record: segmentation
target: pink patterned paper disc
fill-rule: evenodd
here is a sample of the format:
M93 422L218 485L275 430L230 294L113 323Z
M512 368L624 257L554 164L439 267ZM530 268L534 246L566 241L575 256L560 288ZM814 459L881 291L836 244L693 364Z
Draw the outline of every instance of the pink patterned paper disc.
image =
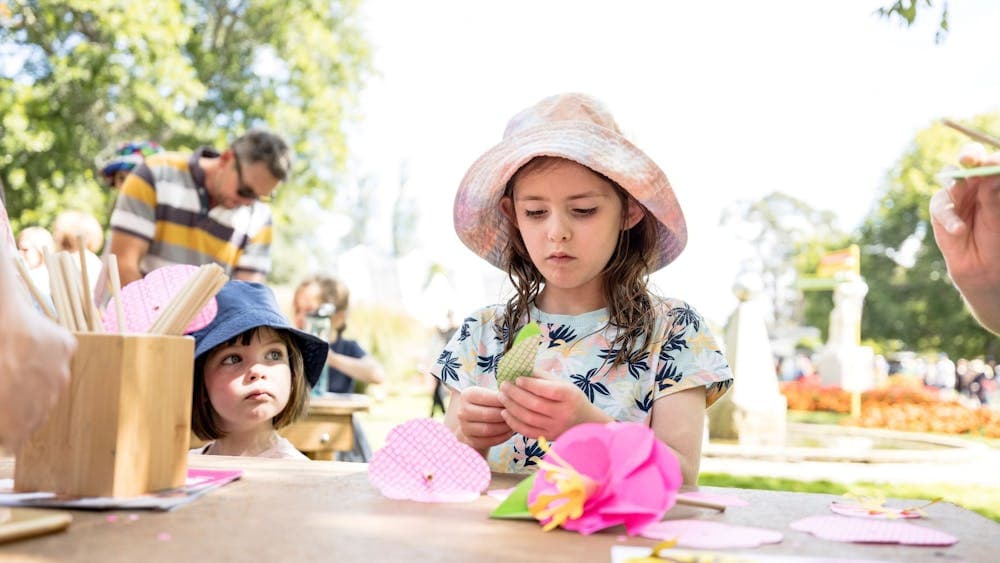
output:
M146 333L176 294L180 292L190 277L198 271L197 267L189 265L175 265L156 269L141 279L128 284L120 290L124 317L125 333ZM217 312L217 303L213 297L194 318L185 330L186 334L201 329L213 320ZM114 300L110 300L103 312L103 324L106 332L118 332L117 319Z
M763 544L780 543L783 538L782 533L772 530L727 524L713 521L695 520L665 520L648 525L639 533L643 537L660 540L676 540L678 546L682 547L702 549L742 548L756 547Z
M477 499L490 484L491 474L488 464L475 450L457 440L449 429L440 423L429 419L414 419L393 428L387 437L385 446L375 453L369 466L369 481L388 498L426 502L467 502Z
M840 516L812 516L801 519L790 524L793 529L810 533L818 537L835 541L867 543L895 543L911 545L936 546L952 545L958 541L956 537L944 532L905 522L885 520L855 518Z

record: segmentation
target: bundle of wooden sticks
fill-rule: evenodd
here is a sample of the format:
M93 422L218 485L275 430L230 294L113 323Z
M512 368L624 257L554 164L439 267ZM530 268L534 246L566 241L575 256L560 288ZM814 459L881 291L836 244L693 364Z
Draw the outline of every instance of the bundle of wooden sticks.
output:
M49 301L33 282L21 257L15 257L16 268L32 296L44 314L70 331L79 332L104 332L104 325L100 311L96 305L90 289L90 280L81 239L79 263L70 252L45 253L45 263L49 276L51 302L55 309L49 308ZM200 267L170 300L148 330L147 334L168 335L182 335L192 320L218 292L229 279L218 264L207 264ZM98 283L107 283L110 287L116 319L114 325L119 333L125 333L125 319L120 292L121 287L116 255L110 253L103 262L103 269L98 276Z

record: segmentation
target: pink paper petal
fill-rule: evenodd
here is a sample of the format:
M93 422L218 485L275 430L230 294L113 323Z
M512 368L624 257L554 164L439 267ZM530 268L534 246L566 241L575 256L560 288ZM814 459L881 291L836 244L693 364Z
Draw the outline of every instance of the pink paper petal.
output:
M414 419L393 428L387 437L385 446L375 453L369 466L369 481L388 498L412 500L423 502L465 502L477 499L490 483L491 473L488 464L475 450L457 440L449 429L440 423L430 419Z
M779 532L772 530L727 524L718 522L698 520L670 520L649 524L639 534L647 538L661 540L676 540L679 547L703 549L738 548L749 548L782 541L783 535Z
M142 279L128 284L120 290L124 317L125 332L134 333L146 333L172 299L184 286L188 279L196 273L199 268L189 265L175 265L160 268L149 273ZM213 297L186 328L185 333L193 332L209 324L214 318L217 312L217 303ZM103 310L103 323L106 332L118 332L116 309L112 299Z
M683 498L693 500L710 502L733 507L749 506L748 502L742 498L734 495L721 494L701 491L694 491L690 492L679 493L676 498L680 499Z
M940 531L904 522L884 520L864 519L839 516L812 516L790 523L793 529L810 533L818 537L835 541L867 543L896 543L912 545L939 546L951 545L959 541L956 537Z
M844 503L833 501L830 505L831 511L844 516L875 519L905 519L920 518L921 514L917 511L900 508L886 507L884 506L877 511L873 511L861 505L852 503Z
M106 520L110 523L114 523L118 520L118 516L114 514L112 514L106 516Z

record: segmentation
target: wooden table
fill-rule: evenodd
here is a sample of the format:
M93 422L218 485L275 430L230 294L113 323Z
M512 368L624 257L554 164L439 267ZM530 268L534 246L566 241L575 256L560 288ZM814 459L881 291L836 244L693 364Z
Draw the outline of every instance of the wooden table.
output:
M337 451L350 451L354 445L353 417L355 413L369 411L371 399L365 395L353 394L329 394L321 397L310 397L310 403L306 417L298 422L285 428L280 431L295 447L312 459L321 460L334 460Z
M170 513L142 512L134 522L122 511L114 523L107 520L108 513L76 511L69 531L0 546L0 560L63 561L276 561L531 562L535 561L608 562L612 545L651 546L656 542L634 537L620 542L621 528L586 536L562 530L544 533L536 522L488 519L487 514L499 502L488 496L463 504L427 504L386 499L369 484L365 464L202 456L194 466L244 469L244 477ZM755 549L753 553L905 561L994 561L1000 546L1000 525L955 505L940 503L927 509L930 518L917 521L922 525L949 532L961 540L949 548L926 548L829 542L788 528L789 522L808 515L831 514L826 507L835 496L830 495L705 487L704 489L738 495L752 503L747 507L731 507L723 514L687 507L674 507L667 518L698 518L781 530L784 542ZM491 489L514 485L516 477L496 474ZM12 460L0 458L0 477L11 476Z

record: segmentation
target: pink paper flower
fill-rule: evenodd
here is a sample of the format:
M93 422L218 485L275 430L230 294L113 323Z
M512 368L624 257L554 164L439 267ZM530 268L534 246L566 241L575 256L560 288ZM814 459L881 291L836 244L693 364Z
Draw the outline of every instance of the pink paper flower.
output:
M579 425L567 431L550 448L541 437L538 443L549 451L539 463L540 469L528 497L529 510L548 529L559 526L585 535L623 523L629 535L636 535L646 526L660 520L665 512L673 505L682 480L679 462L666 445L660 442L649 427L636 423L617 423L603 424L589 423Z

